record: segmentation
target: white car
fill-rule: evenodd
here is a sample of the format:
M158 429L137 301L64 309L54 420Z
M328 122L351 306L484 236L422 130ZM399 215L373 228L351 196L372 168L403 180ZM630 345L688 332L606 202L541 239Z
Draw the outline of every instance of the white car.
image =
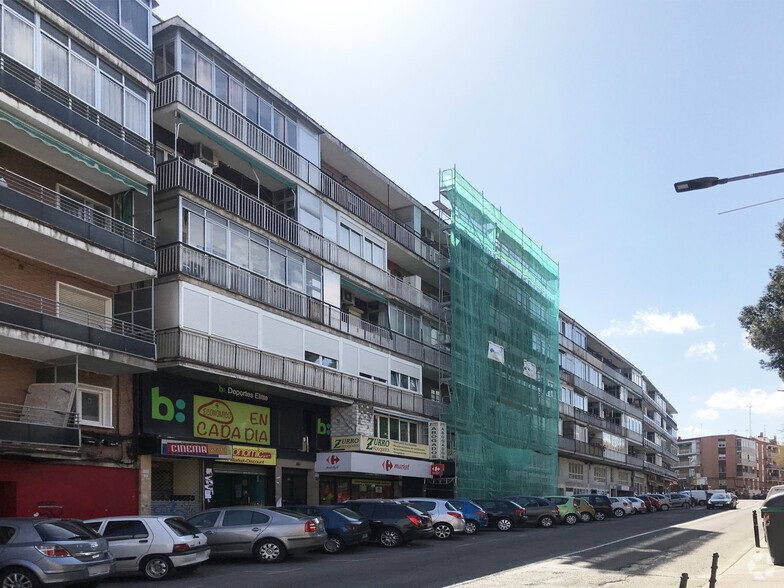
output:
M637 514L644 514L648 512L648 509L645 503L640 499L636 497L624 497L631 502L634 509Z
M167 577L176 569L181 572L191 571L209 558L210 554L207 537L184 518L172 516L148 516L139 515L90 519L84 522L107 540L110 553L116 558L116 573L141 573L151 580L160 580Z
M620 518L626 515L635 514L636 511L631 502L625 497L608 496L612 504L614 517Z
M425 512L431 517L434 531L434 536L438 539L448 539L455 533L465 533L465 521L461 512L458 508L445 499L417 497L412 498L402 498L398 501L407 503L415 508Z

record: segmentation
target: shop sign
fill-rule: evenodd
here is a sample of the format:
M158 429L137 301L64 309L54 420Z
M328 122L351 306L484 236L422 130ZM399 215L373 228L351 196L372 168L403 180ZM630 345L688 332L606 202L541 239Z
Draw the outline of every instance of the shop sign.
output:
M351 482L354 485L380 486L392 486L392 482L387 480L376 480L356 479L352 479Z
M246 398L261 401L268 401L269 397L265 394L257 392L253 392L242 389L238 389L231 386L218 385L218 391L220 394L234 396L238 398Z
M355 452L323 452L316 455L315 471L319 473L338 473L342 472L355 473L365 473L406 477L431 478L431 469L432 463L428 461L402 458L394 456Z
M276 449L234 445L233 448L231 462L258 465L276 465Z
M438 477L443 476L444 472L444 464L432 464L431 467L431 475L435 477Z
M431 421L428 426L429 436L428 442L429 448L429 458L436 460L445 460L447 457L447 428L446 423L439 421Z
M193 442L186 442L167 440L161 440L161 454L165 455L195 457L199 457L217 459L230 459L232 456L232 445L217 444Z
M269 407L264 407L198 396L194 396L194 437L227 440L236 443L250 443L260 445L269 445L270 433L270 411Z
M361 436L343 436L341 437L332 437L332 450L349 451L360 451L362 444Z
M364 451L374 453L379 453L389 455L396 455L427 459L429 455L428 447L427 446L390 439L385 439L367 436L360 436L332 437L332 449L346 451Z

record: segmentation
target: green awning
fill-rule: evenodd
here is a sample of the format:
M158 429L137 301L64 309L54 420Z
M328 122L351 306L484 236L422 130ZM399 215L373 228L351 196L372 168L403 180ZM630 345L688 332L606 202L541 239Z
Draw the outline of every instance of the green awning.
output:
M296 185L264 166L239 150L199 123L180 113L180 119L186 124L212 140L219 144L232 153L245 161L255 168L292 189L296 189Z
M143 194L147 194L147 187L126 177L107 166L57 140L27 123L1 110L0 111L0 120L5 121L14 127L25 132L32 137L41 141L45 144L55 148L61 152L86 165L93 168L110 177Z
M385 304L388 304L388 300L381 297L353 283L341 278L341 284L349 287L359 292Z

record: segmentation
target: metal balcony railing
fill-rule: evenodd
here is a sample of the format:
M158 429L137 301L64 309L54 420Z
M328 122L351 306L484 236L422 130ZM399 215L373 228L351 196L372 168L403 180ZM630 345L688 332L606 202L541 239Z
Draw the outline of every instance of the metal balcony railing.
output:
M159 362L173 361L194 363L210 369L216 368L309 391L362 401L381 406L425 415L437 419L445 410L441 402L429 400L418 394L306 362L272 354L253 348L182 329L157 330L158 358Z
M95 313L54 300L42 297L9 287L4 285L0 285L0 303L58 318L83 325L100 329L149 343L155 343L155 332L151 329Z
M40 407L34 407L2 402L0 406L0 442L43 445L52 445L70 447L79 447L81 443L78 413L56 410Z
M674 471L661 466L657 464L651 462L645 461L643 464L644 469L652 472L661 476L674 479L677 479L677 473Z
M161 192L171 189L180 189L191 193L311 253L327 262L335 265L382 289L392 295L435 316L439 313L440 307L438 301L386 271L349 252L272 208L259 199L200 169L188 162L178 158L158 165L156 191Z
M328 198L362 219L385 235L438 268L442 255L438 250L426 243L410 229L392 218L350 190L266 131L255 124L182 75L177 73L158 81L154 102L155 109L179 102L280 167L317 189Z
M34 182L7 169L0 167L0 187L6 187L89 223L124 238L154 250L156 242L153 236L86 205Z

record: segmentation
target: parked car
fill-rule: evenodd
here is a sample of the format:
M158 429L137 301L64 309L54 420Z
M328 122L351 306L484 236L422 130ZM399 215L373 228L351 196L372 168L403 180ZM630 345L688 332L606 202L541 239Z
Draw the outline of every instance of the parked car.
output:
M579 494L574 497L585 499L594 509L593 518L598 521L604 520L607 516L612 516L614 511L612 503L607 495L599 494Z
M230 507L210 509L186 519L206 535L211 549L211 557L236 556L252 556L262 563L278 563L291 554L306 552L316 548L321 548L328 537L322 518L286 510L273 510L261 507L249 506Z
M643 514L648 512L648 506L643 500L638 497L634 496L628 496L624 497L631 502L634 509L637 514Z
M97 583L115 571L115 557L109 552L107 541L90 528L77 520L26 518L1 518L0 523L0 587L34 587L42 584Z
M311 516L320 516L324 521L325 529L328 535L327 539L322 546L322 550L327 553L333 554L342 552L347 546L356 546L370 540L370 523L358 513L343 505L298 505L296 506L286 506L284 510L293 510ZM281 510L277 508L273 510Z
M677 507L685 508L689 508L692 506L690 497L686 495L679 493L670 493L666 495L671 499L670 506L674 508Z
M767 497L767 493L765 492L760 492L751 496L752 499L764 499Z
M520 505L512 501L503 499L474 499L473 501L487 512L489 525L494 527L500 531L508 531L515 527L522 528L525 524L527 518L525 509Z
M448 539L455 533L463 533L465 530L465 521L462 514L450 501L444 499L415 497L413 498L402 498L401 500L406 502L425 512L431 517L434 533L434 537L438 539Z
M640 495L640 498L644 498L648 500L651 506L650 508L652 512L659 511L664 511L669 510L669 504L663 501L659 495L651 494L647 495Z
M141 573L151 580L160 580L166 578L176 569L182 573L194 569L209 558L210 552L206 536L182 517L166 516L127 516L125 517L107 517L88 520L84 523L107 540L110 552L116 557L116 573Z
M659 503L659 509L663 511L669 510L671 506L671 501L670 496L656 493L649 495L654 497Z
M629 499L625 497L614 497L610 496L609 499L612 504L613 510L613 515L617 518L621 518L627 515L635 514L637 512Z
M737 508L737 496L731 493L723 492L715 492L710 498L707 503L707 509L711 510L719 508L724 509L733 509Z
M644 504L646 508L646 512L655 512L656 509L650 499L647 495L638 495L634 497L640 500Z
M546 496L545 499L549 500L558 506L561 521L569 525L573 525L579 521L587 522L593 520L595 512L594 508L587 502L580 498L561 496Z
M385 547L396 547L415 539L432 537L434 533L431 517L412 507L394 500L370 499L349 500L342 504L369 520L371 531L371 541L378 541Z
M526 496L508 496L504 499L510 500L525 508L527 519L527 523L537 525L541 527L548 528L552 527L555 523L560 521L559 510L557 506L552 502L542 497Z
M472 535L476 533L480 528L484 528L488 526L488 518L487 514L482 507L467 499L449 499L450 503L454 505L463 515L465 522L465 534Z

